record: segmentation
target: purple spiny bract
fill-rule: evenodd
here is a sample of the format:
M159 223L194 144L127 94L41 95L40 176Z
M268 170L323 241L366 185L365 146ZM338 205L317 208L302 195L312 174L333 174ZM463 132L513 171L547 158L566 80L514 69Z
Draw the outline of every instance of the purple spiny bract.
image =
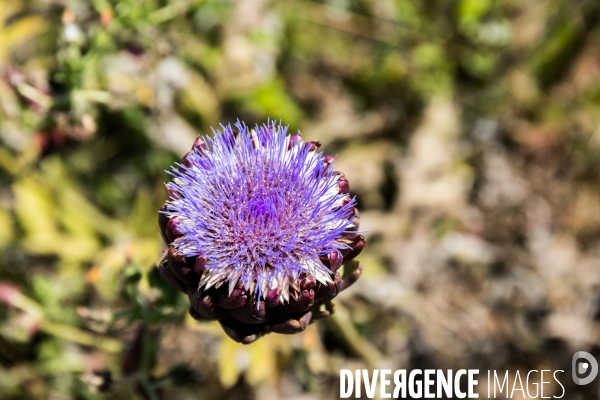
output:
M263 298L272 289L281 289L281 302L289 299L289 286L296 287L301 273L309 274L325 285L331 282L331 271L318 258L350 247L341 241L343 234L352 228L352 212L355 201L339 191L339 180L330 163L321 153L316 152L314 143L303 142L286 135L287 127L273 124L258 126L251 130L245 124L237 122L237 132L229 125L216 132L213 139L203 137L203 146L196 147L185 158L183 163L172 169L173 180L168 186L170 197L165 213L171 218L176 218L181 235L173 242L178 253L186 257L201 256L206 262L199 286L207 289L213 286L218 287L228 282L230 295L237 285Z

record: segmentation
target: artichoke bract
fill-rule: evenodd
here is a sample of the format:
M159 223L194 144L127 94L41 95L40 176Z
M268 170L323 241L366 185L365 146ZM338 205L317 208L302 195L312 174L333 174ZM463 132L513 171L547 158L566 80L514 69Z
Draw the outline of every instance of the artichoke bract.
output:
M169 250L159 266L161 275L170 284L188 296L190 303L190 313L196 320L218 320L232 340L247 344L270 332L290 334L302 331L313 321L331 315L334 311L331 300L357 280L362 272L361 264L353 260L365 246L365 238L358 232L359 216L355 199L349 195L349 183L343 174L333 170L334 158L318 152L320 141L303 142L301 134L287 135L287 127L270 123L250 129L240 121L234 126L224 126L211 137L198 137L190 150L169 172L173 179L165 185L169 198L159 212L159 226Z

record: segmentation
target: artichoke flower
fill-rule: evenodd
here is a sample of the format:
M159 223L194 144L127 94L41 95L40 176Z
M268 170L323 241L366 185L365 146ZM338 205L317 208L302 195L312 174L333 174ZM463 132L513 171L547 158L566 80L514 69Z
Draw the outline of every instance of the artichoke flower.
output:
M331 315L334 311L331 300L357 280L362 272L361 263L350 261L360 253L365 243L364 237L358 233L359 216L355 199L349 195L349 183L343 174L333 170L334 158L317 151L321 142L304 142L300 133L287 136L287 127L271 123L250 129L239 121L235 127L223 126L213 137L198 137L189 152L169 172L173 179L165 185L169 198L159 212L159 225L169 251L159 266L162 277L189 298L191 315L198 320L217 320L232 339L245 344L251 343L267 333L293 334L302 331L313 321Z

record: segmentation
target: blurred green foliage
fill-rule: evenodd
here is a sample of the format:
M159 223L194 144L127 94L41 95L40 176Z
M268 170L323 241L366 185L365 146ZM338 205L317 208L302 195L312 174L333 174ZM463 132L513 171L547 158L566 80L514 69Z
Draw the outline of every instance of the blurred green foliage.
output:
M578 293L592 298L590 285L551 286L565 277L548 272L536 256L535 229L523 227L547 217L530 217L547 206L552 234L567 241L543 242L552 249L571 242L583 266L588 259L597 266L580 273L583 283L598 266L600 151L600 4L595 0L498 0L330 0L326 1L210 0L0 0L0 395L1 399L250 398L336 398L338 368L381 367L383 360L406 369L423 357L436 366L451 367L464 360L489 367L495 358L483 348L504 352L503 366L521 366L507 348L547 363L546 341L568 337L526 321L506 340L501 322L489 322L488 331L455 330L448 318L472 321L486 309L497 321L521 321L522 315L549 315ZM196 136L238 118L252 124L274 118L325 144L325 152L339 155L337 163L351 181L371 236L363 258L365 268L364 287L341 301L337 317L296 337L270 336L245 349L227 340L216 325L200 325L186 317L186 300L162 282L153 270L163 250L155 219L166 196L161 183L169 178L165 171L186 152ZM539 293L554 292L523 300L505 299L531 273L543 277ZM461 356L439 350L448 334L467 348ZM591 301L572 310L596 310ZM433 293L444 293L442 307ZM436 276L443 280L428 292ZM431 270L441 256L441 270ZM456 300L456 310L442 311ZM550 204L530 209L544 199ZM480 349L468 348L474 339Z

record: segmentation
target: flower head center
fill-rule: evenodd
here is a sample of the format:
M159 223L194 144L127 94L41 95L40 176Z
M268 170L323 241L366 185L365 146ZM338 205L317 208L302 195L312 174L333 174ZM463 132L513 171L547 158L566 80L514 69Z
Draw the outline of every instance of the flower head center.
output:
M274 194L259 194L248 201L245 216L249 226L255 230L260 231L266 228L271 227L275 224L279 224L282 222L280 216L281 211L285 209L285 202L281 195Z

